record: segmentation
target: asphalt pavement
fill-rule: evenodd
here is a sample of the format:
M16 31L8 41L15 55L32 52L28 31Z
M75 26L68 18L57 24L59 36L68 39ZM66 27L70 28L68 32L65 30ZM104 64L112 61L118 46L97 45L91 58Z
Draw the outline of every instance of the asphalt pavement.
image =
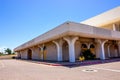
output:
M91 65L87 66L80 66L69 68L71 67L59 66L53 66L41 64L34 63L29 61L30 62L18 60L12 59L6 59L8 60L3 59L5 60L0 60L0 80L120 80L120 62L118 61L119 62L114 62L102 64Z

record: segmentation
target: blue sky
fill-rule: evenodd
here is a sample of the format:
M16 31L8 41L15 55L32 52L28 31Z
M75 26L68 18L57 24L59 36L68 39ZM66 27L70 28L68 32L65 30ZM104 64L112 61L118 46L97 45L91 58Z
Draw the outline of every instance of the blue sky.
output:
M6 47L8 47L12 49L21 44L32 39L33 38L37 37L37 36L46 32L60 24L66 21L71 21L80 22L94 16L118 6L120 6L120 0L0 0L0 49Z

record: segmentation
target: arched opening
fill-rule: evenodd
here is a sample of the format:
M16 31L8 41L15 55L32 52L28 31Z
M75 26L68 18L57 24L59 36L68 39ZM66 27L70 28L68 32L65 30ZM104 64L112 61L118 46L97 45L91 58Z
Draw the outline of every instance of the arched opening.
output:
M114 56L114 47L113 43L110 47L110 58L113 58Z
M96 49L94 44L91 44L90 47L90 51L95 57L93 58L96 58Z
M21 60L21 53L19 53L19 57Z
M114 57L118 57L119 55L118 45L116 44L114 44Z
M90 48L91 54L92 52L95 56L95 46L96 45L92 44L91 43Z
M67 42L65 41L62 46L62 53L63 61L69 61L69 46Z
M85 52L83 51L87 50L87 45L86 44L82 44L81 47L81 52Z
M90 48L94 48L96 47L92 44L91 43Z
M32 50L30 49L28 49L27 56L27 57L30 61L32 58Z
M119 56L119 52L118 45L115 43L113 43L110 47L110 57L113 58L118 57Z
M82 56L83 55L86 61L87 60L92 60L96 58L95 55L95 46L92 44L91 44L89 49L88 49L86 44L82 44L81 47L81 51L80 56Z

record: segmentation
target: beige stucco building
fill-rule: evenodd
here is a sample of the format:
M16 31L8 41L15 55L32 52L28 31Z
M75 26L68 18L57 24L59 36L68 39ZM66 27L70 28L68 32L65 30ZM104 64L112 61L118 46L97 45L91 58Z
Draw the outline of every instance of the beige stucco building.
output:
M89 49L93 52L92 53L96 56L96 58L104 60L104 59L108 59L112 57L119 57L120 55L120 7L118 7L103 13L99 15L89 19L81 22L82 23L79 23L68 21L47 32L46 33L35 38L21 45L14 49L15 52L17 52L18 57L22 59L28 59L41 60L60 61L65 61L74 62L78 59L81 52L84 48Z

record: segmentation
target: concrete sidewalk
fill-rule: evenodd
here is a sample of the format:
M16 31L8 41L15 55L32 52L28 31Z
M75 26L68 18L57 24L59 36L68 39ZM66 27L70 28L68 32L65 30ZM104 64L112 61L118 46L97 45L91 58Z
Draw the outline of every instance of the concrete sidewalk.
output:
M107 63L116 62L120 61L120 58L112 58L114 59L102 60L87 60L82 62L78 61L74 62L76 63L66 62L57 62L47 61L43 61L29 60L24 60L18 59L18 60L30 62L34 63L47 65L54 66L64 66L69 67L82 66L93 65L98 64L102 64Z

